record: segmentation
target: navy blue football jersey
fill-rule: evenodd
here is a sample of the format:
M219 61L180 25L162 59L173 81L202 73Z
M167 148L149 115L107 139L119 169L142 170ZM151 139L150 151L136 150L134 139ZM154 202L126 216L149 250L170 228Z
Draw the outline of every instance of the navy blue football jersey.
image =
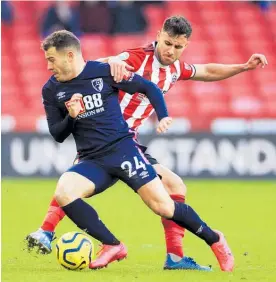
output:
M110 69L109 65L95 61L88 61L82 72L75 78L66 82L59 82L52 76L44 86L42 90L43 102L46 114L49 130L51 134L57 142L62 142L72 133L76 143L77 150L81 156L89 155L93 156L104 153L112 149L112 147L125 138L130 138L134 135L129 128L122 115L118 100L118 88L131 94L138 92L145 94L148 98L155 109L159 120L168 116L168 114L162 92L156 85L133 73L127 78L120 83L115 83L110 73ZM67 103L75 93L79 93L83 95L81 102L82 110L76 118L69 117L67 107Z

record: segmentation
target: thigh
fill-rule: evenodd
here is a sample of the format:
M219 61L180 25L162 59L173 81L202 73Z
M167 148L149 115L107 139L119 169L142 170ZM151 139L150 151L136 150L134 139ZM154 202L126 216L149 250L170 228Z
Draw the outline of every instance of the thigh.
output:
M175 194L186 195L187 191L187 189L182 179L176 174L172 171L170 170L166 167L162 165L157 163L158 164L153 165L158 175L160 175L162 182L169 194Z
M138 190L138 193L146 205L157 214L164 217L169 218L173 217L174 207L174 203L165 189L160 179L156 178L150 182L146 184Z
M170 170L166 167L162 165L152 156L148 153L144 153L146 157L153 166L162 182L165 188L168 192L170 195L175 194L186 195L187 191L187 190L186 186L181 178L176 174ZM145 148L147 147L142 146Z
M81 175L89 180L94 183L95 187L94 191L90 196L94 194L98 194L102 192L111 186L115 184L118 180L118 179L109 174L104 168L94 161L92 160L82 160L84 161L80 161L67 170L67 172L74 172L80 175Z
M119 149L115 152L114 152L106 158L106 164L107 162L111 173L116 176L132 188L135 192L141 187L147 183L158 177L154 169L142 152L135 144L132 140L127 140L129 141L122 142Z
M79 198L84 198L89 196L93 194L95 190L95 186L93 182L87 178L80 174L73 171L68 171L64 173L63 173L59 179L57 185L55 193L55 198L61 207L69 204L70 203Z

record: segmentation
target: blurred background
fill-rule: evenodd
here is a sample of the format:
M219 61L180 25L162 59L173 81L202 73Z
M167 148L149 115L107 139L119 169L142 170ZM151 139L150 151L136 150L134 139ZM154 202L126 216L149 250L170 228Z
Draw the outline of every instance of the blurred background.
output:
M191 22L193 29L190 46L183 52L183 59L190 64L205 63L245 63L253 53L262 53L266 55L269 64L266 68L244 73L223 81L207 83L191 81L179 82L165 95L170 113L174 118L174 124L169 133L162 137L154 135L154 118L141 129L141 141L148 145L155 157L182 176L189 177L264 177L275 178L276 174L276 18L276 4L269 1L247 2L233 1L235 2L137 1L1 1L1 53L2 73L1 77L2 123L2 176L56 176L63 172L72 162L75 152L73 140L57 145L49 136L41 99L41 89L49 77L43 53L40 49L40 43L43 38L55 30L66 29L75 33L81 40L84 56L87 60L118 54L128 48L140 46L153 41L165 18L174 15L183 15Z

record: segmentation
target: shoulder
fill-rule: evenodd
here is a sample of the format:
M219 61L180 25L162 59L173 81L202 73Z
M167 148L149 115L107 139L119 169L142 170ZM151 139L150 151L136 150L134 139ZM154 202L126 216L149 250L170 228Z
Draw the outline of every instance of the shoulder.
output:
M87 68L91 68L89 69L94 68L98 68L100 66L106 64L98 61L90 61L90 60L86 62L85 70Z
M96 61L87 61L87 62L82 74L85 78L90 78L110 75L110 68L109 64Z
M142 58L146 56L147 54L154 53L154 47L152 43L150 44L148 44L134 48L131 48L127 49L122 53L118 56L122 56L125 55L125 58L122 59L124 60L128 59L127 55L135 55Z
M43 104L54 101L56 90L56 86L57 82L53 75L51 76L47 82L46 82L42 88L42 100Z
M45 95L52 92L56 89L56 81L54 77L55 76L51 76L45 84L43 85L42 90L42 94Z
M149 53L153 53L154 51L154 47L152 43L150 44L145 44L145 45L134 48L130 48L125 50L126 51L121 54L125 53L129 53L134 55L143 57L144 55L144 57Z
M143 62L148 55L153 55L154 53L154 48L153 44L147 44L144 46L142 46L134 48L126 49L125 51L118 55L121 60L126 61L126 62L134 67L134 71L137 71L140 67Z
M143 47L144 52L147 52L152 53L156 50L155 49L154 43L155 45L154 41L153 43L149 43L144 46Z
M105 66L106 64L101 62L95 61L87 61L86 65L84 69L84 73L85 72L93 70L94 71L101 68Z

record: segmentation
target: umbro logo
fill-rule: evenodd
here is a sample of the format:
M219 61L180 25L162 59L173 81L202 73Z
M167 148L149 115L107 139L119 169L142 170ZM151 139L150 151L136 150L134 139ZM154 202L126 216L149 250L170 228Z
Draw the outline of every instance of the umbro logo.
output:
M145 178L149 176L148 173L148 171L142 171L139 175L140 177Z
M91 80L92 85L94 89L98 92L101 92L103 88L103 80L102 78L99 78Z
M64 98L65 97L65 93L67 92L60 92L57 94L57 98L60 99Z
M198 234L202 233L203 229L203 228L202 224L196 232L196 234Z

